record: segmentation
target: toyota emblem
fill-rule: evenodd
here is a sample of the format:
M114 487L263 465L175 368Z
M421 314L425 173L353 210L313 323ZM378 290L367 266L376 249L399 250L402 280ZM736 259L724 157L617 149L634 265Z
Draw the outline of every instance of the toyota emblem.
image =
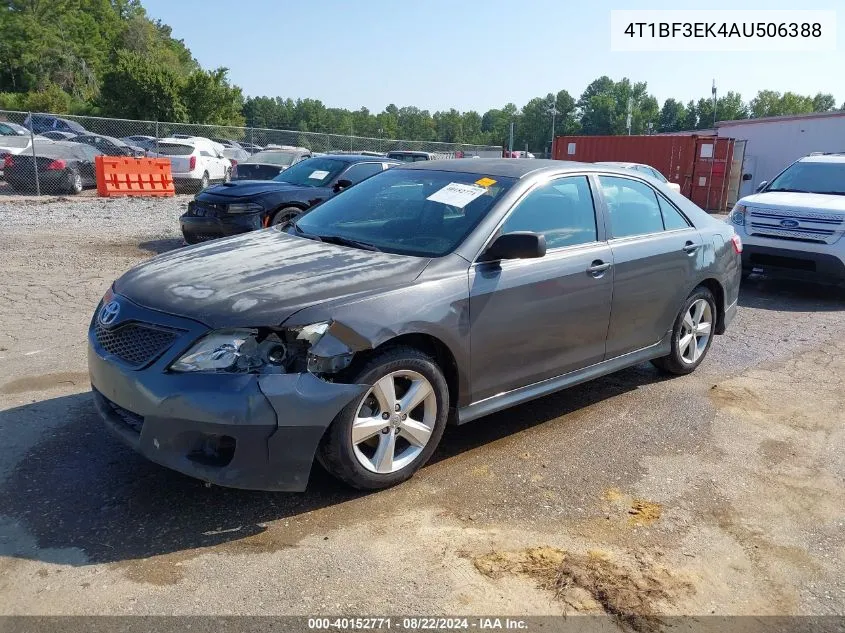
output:
M110 326L116 321L120 311L120 305L117 301L113 300L101 307L98 319L101 325L106 326Z

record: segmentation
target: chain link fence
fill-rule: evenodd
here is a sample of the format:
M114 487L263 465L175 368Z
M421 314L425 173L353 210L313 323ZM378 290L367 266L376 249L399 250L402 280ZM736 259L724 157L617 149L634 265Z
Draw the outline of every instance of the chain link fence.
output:
M259 128L191 124L0 110L0 194L18 193L37 194L77 193L96 186L93 167L93 152L70 146L65 142L75 137L96 136L100 139L87 138L84 147L93 147L105 154L138 156L157 155L161 139L185 137L202 137L225 145L224 156L235 161L248 160L249 156L260 150L290 146L303 148L320 153L369 153L382 154L400 150L429 152L439 158L478 157L501 157L501 147L477 145L365 137L353 135ZM86 164L86 154L91 164Z

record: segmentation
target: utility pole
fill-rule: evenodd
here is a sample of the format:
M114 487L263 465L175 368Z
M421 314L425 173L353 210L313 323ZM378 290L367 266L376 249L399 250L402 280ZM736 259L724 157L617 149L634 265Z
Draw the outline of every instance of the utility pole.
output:
M555 120L556 116L559 112L556 107L556 100L553 98L549 111L552 117L551 134L551 141L549 149L549 154L550 158L552 157L554 145L555 133Z
M510 123L509 140L508 147L509 157L513 157L511 155L513 151L514 133L514 123L512 120Z
M712 86L713 108L713 127L715 132L717 120L717 114L716 110L717 106L717 90L716 86L715 79L713 79Z
M627 134L631 136L632 126L633 99L633 98L629 96L627 103L627 115L626 120Z

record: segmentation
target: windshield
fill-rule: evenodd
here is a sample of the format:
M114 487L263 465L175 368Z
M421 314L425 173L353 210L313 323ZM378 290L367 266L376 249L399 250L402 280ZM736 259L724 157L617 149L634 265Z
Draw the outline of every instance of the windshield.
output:
M284 182L300 186L311 186L316 187L325 186L343 170L347 167L348 162L325 158L312 158L299 162L272 179L279 182Z
M296 154L290 152L268 151L261 151L263 152L258 152L251 156L248 161L250 163L259 163L283 166L290 165L295 155Z
M766 187L765 191L788 191L845 195L845 162L796 162L779 175Z
M324 238L328 241L351 241L363 243L375 249L393 253L426 257L440 257L453 251L478 224L502 195L517 181L513 178L497 177L486 178L482 175L458 172L406 169L396 167L370 177L309 211L287 232Z

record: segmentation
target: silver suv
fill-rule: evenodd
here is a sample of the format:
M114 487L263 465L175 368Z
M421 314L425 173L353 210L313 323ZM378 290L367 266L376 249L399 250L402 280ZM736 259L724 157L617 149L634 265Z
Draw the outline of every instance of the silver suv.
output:
M827 154L808 155L790 165L770 182L762 182L755 193L738 201L728 218L742 238L744 246L742 255L743 277L756 270L771 271L788 275L840 282L845 281L845 198L845 153Z

